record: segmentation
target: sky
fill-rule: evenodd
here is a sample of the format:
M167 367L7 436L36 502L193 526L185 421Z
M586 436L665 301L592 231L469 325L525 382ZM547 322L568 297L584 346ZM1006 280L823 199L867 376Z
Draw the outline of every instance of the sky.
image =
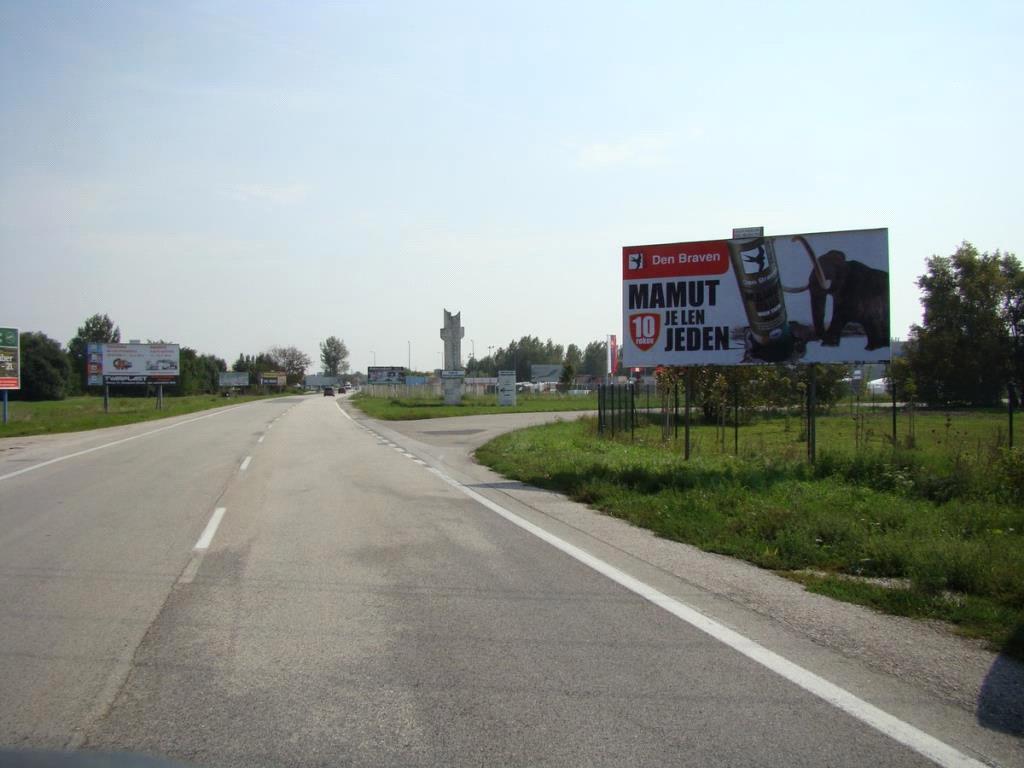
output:
M917 281L931 255L950 255L962 241L1021 255L1022 61L1018 49L1024 2L999 2L533 2L186 2L0 0L0 261L6 293L0 307L0 325L43 332L66 344L87 316L106 312L129 339L174 341L228 360L279 345L297 345L319 366L319 341L333 334L346 341L353 370L372 364L432 369L441 365L443 309L462 312L464 359L528 334L581 346L622 330L621 255L623 246L727 238L733 227L763 226L767 235L888 227L893 334L902 338L921 317Z

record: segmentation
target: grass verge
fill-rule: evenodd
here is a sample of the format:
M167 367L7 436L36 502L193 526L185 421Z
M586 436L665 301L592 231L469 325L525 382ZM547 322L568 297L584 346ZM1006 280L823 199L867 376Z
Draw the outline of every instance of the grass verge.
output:
M464 396L461 405L445 405L441 397L425 397L421 398L403 397L388 398L382 397L372 397L364 393L359 393L352 397L352 402L370 417L385 420L413 420L460 416L511 413L575 411L597 410L597 394L575 396L556 394L530 395L518 394L516 406L497 406L494 396Z
M268 398L264 396L244 395L228 399L217 395L195 395L179 397L164 397L164 409L156 410L156 398L128 397L111 397L110 402L110 413L103 413L103 397L91 396L74 397L59 401L30 402L24 401L10 401L9 424L0 427L0 438L82 431L165 418Z
M945 496L935 497L913 483L913 475L891 458L896 454L825 454L814 468L802 461L739 458L728 455L702 456L685 463L679 454L663 445L598 438L593 418L522 430L504 435L477 450L477 459L506 476L556 491L669 538L742 559L801 581L811 590L894 614L940 619L952 623L965 635L983 638L994 648L1024 659L1019 629L1024 625L1024 506L1010 482L983 486L953 483ZM986 466L987 473L1018 475L1022 462L1014 455L1004 467ZM897 579L888 588L868 579Z

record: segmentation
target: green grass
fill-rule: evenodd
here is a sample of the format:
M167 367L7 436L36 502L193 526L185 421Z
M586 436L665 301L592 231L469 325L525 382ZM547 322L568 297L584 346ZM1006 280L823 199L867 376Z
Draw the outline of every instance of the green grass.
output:
M750 444L763 437L766 448L739 457L706 451L685 462L675 443L660 444L656 428L640 430L636 441L598 437L593 418L523 430L504 435L477 450L477 459L509 477L554 490L672 539L745 560L802 581L813 590L892 613L941 619L953 623L965 634L985 638L995 647L1024 659L1019 630L1024 624L1024 455L1019 450L968 461L960 451L931 446L926 450L873 449L823 452L815 466L772 449L774 423L749 427L740 440ZM886 588L866 579L874 577L897 579L895 588ZM819 445L827 423L819 422Z
M507 413L548 412L597 410L596 394L584 395L565 395L553 393L540 395L518 393L516 406L497 406L495 395L483 396L465 395L461 405L444 405L442 397L402 398L373 397L365 393L359 393L352 397L352 402L370 417L385 420L412 420L447 417Z
M110 397L110 414L103 412L103 398L95 396L74 397L59 401L28 402L14 401L9 402L9 424L0 427L0 438L80 431L171 417L219 407L230 406L265 398L261 396L244 395L230 398L214 395L197 395L178 397L165 396L163 410L157 410L155 397Z

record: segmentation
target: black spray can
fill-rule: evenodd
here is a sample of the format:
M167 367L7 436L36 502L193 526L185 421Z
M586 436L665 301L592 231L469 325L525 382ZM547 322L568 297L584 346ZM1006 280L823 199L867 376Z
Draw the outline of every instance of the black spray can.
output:
M772 238L759 237L747 240L732 240L728 242L732 267L737 280L750 328L751 340L751 355L769 362L778 362L788 359L793 351L793 339L787 317L783 290Z

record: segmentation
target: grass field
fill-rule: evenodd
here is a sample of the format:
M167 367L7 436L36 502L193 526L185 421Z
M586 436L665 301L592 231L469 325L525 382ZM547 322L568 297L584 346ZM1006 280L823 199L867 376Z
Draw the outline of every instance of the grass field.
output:
M441 397L372 397L365 393L357 393L351 401L365 413L373 418L388 420L410 420L488 414L596 410L597 399L595 394L577 396L552 393L542 395L518 394L516 406L497 406L495 395L481 396L466 395L460 405L445 405Z
M79 431L159 419L258 400L265 397L244 395L230 398L214 395L196 395L180 397L164 397L164 409L156 410L156 398L110 397L110 414L103 412L103 398L95 396L74 397L59 401L29 402L12 400L9 404L9 424L0 427L0 438Z
M598 436L594 418L510 432L477 450L478 459L508 477L552 489L669 538L742 559L800 581L812 590L895 614L940 619L953 623L962 633L986 639L993 646L1024 660L1024 453L994 446L989 414L917 414L916 449L893 449L890 444L855 448L853 418L845 415L818 419L819 460L812 466L805 461L805 444L799 442L800 420L770 419L741 428L741 455L733 457L731 428L724 452L719 429L700 426L693 431L694 459L683 461L678 442L662 443L660 427L648 427L610 439Z

